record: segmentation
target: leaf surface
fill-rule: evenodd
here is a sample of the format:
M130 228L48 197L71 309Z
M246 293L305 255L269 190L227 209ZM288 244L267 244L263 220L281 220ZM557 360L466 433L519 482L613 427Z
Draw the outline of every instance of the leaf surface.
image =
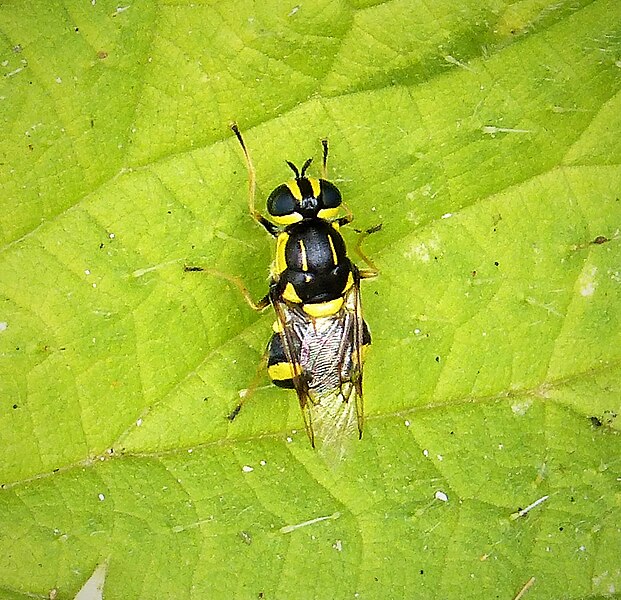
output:
M103 583L103 598L516 598L618 598L621 585L620 471L621 351L621 14L615 0L489 2L321 1L289 7L277 2L46 3L37 1L0 6L1 66L0 352L0 598L73 598L94 573ZM221 278L183 271L184 264L202 265L242 278L256 299L266 292L271 243L248 215L244 158L227 125L237 120L258 171L258 203L289 176L283 160L320 159L320 138L330 139L330 172L361 228L384 225L365 245L382 274L363 286L363 303L374 341L365 369L366 421L364 437L336 470L310 449L294 394L271 388L263 373L258 390L232 423L226 418L254 377L271 329L272 315L252 313L234 286Z

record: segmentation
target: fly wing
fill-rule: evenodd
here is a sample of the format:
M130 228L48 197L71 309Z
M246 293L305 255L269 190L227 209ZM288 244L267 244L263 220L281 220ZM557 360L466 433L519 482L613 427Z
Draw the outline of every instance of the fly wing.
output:
M363 430L364 420L363 385L363 349L364 323L362 315L360 295L360 276L357 268L354 265L353 270L354 284L350 291L355 330L354 334L355 340L355 345L353 355L353 381L355 388L356 396L355 400L358 431L361 439Z
M343 456L349 440L361 436L363 423L362 404L362 365L363 323L360 309L359 278L355 271L354 284L345 296L342 308L333 315L313 318L306 313L300 305L287 303L276 297L272 302L281 327L283 344L287 361L291 364L294 375L293 381L305 422L305 426L313 447L317 446L331 459L340 460Z
M301 363L300 359L307 323L310 317L305 317L302 309L294 305L289 305L276 297L272 297L271 301L280 325L282 343L287 361L292 365L294 388L297 394L303 416L307 434L313 448L315 447L315 438L310 407L312 403L305 368Z
M320 402L313 406L316 436L322 440L322 449L334 459L341 460L345 454L350 441L362 435L363 423L363 400L362 383L364 323L362 318L359 288L360 277L354 267L354 284L345 295L343 307L333 318L335 325L334 337L339 340L338 350L332 357L334 366L333 371L338 378L337 383L323 393Z

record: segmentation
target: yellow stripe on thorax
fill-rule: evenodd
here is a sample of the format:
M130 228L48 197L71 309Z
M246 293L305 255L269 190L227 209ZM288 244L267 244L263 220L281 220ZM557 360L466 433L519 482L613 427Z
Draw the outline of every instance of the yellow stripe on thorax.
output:
M286 300L293 303L298 304L302 303L302 301L291 282L288 282L286 285L284 290L281 296Z
M306 249L303 240L299 239L298 242L301 257L302 269L305 272L309 271L308 270L308 265Z
M279 275L287 268L285 251L287 242L289 238L289 234L283 232L278 235L276 242L275 269L276 275Z
M330 247L332 255L334 266L338 265L338 258L334 244L331 236L329 234L328 236L328 240Z

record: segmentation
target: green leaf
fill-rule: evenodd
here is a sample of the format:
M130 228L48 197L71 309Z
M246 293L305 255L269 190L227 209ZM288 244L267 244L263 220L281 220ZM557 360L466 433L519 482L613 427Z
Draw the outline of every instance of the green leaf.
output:
M621 334L621 17L616 0L489 2L323 1L285 5L279 2L42 2L2 4L0 110L3 127L0 227L0 598L73 598L92 575L103 579L104 598L516 598L620 598ZM362 228L384 224L365 246L382 271L377 281L364 282L363 303L374 340L365 371L366 431L339 469L331 468L309 447L294 394L272 388L260 373L259 388L232 423L225 419L254 378L274 317L252 313L235 287L221 278L182 271L185 264L198 264L242 278L256 299L265 294L272 246L247 213L246 173L240 148L227 126L237 120L257 168L260 202L289 175L283 161L320 156L320 138L330 139L330 173Z

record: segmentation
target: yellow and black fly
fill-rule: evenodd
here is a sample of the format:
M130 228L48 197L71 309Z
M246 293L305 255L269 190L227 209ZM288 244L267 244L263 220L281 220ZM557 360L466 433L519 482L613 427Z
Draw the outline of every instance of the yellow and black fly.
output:
M276 239L276 254L271 269L268 293L256 304L238 279L226 277L237 285L253 308L260 311L272 304L276 317L274 331L267 348L267 371L274 385L296 390L311 445L340 450L344 441L357 433L361 438L363 429L363 367L365 350L371 342L370 333L361 311L360 280L377 276L378 271L360 249L361 235L356 250L368 267L360 270L348 257L344 240L339 229L353 220L351 212L339 217L342 201L341 192L327 178L328 142L323 140L323 159L320 179L306 175L312 159L308 159L300 170L287 160L295 178L273 189L267 200L268 220L255 207L256 173L247 148L237 125L233 124L232 128L242 148L248 172L250 214ZM239 404L229 418L234 418L241 409ZM375 228L363 233L368 234L379 228ZM187 270L202 270L196 266Z

